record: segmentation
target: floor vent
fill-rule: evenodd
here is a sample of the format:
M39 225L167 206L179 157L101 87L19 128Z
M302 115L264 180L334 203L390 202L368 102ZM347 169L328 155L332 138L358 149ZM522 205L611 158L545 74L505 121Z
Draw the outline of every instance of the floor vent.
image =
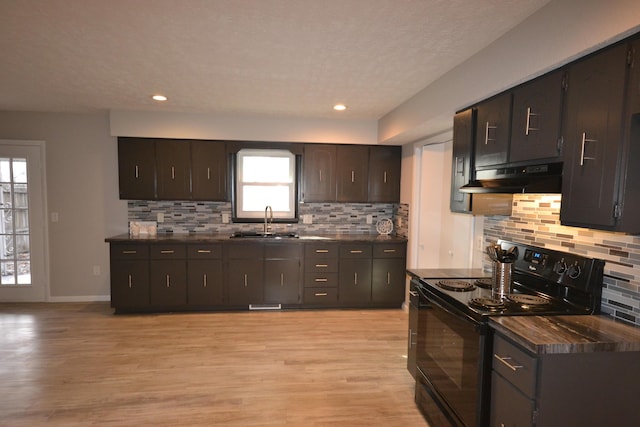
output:
M249 310L278 310L282 309L281 304L250 304L249 306Z

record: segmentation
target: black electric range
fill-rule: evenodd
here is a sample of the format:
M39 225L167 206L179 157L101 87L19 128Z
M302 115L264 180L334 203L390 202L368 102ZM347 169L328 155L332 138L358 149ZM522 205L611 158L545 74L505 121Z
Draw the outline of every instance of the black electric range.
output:
M491 289L493 280L484 278L463 278L447 279L412 276L411 307L417 307L416 347L416 403L430 425L478 427L489 426L491 383L491 369L493 336L487 321L492 316L518 315L597 314L600 310L604 261L570 253L505 241L498 241L502 249L516 254L512 269L512 280L509 293L497 299Z

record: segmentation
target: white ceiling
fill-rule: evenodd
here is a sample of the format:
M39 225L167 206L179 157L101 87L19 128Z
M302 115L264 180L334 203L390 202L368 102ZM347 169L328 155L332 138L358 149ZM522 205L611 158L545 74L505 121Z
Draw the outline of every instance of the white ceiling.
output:
M170 111L377 120L442 75L491 43L550 0L0 0L0 110L63 112L119 110L161 110ZM168 95L169 101L159 106L149 99L154 92ZM347 112L337 113L330 108L339 101L349 106Z

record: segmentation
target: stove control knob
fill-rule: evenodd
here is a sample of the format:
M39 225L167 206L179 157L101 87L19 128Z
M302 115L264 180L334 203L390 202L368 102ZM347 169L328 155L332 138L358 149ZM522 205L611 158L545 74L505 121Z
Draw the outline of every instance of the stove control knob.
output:
M571 279L575 279L579 277L581 273L581 268L577 262L576 263L569 267L568 268L568 275Z
M567 270L567 266L563 257L563 259L560 260L556 262L553 269L555 273L559 274L563 274Z

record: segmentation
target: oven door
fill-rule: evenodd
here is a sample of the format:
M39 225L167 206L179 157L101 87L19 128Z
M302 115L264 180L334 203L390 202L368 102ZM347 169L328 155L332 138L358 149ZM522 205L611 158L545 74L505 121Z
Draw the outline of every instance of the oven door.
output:
M418 316L418 337L417 352L418 378L416 384L416 403L431 426L447 425L472 427L488 425L489 415L490 380L490 364L491 338L487 324L476 320L448 304L424 286L419 288L420 300Z

